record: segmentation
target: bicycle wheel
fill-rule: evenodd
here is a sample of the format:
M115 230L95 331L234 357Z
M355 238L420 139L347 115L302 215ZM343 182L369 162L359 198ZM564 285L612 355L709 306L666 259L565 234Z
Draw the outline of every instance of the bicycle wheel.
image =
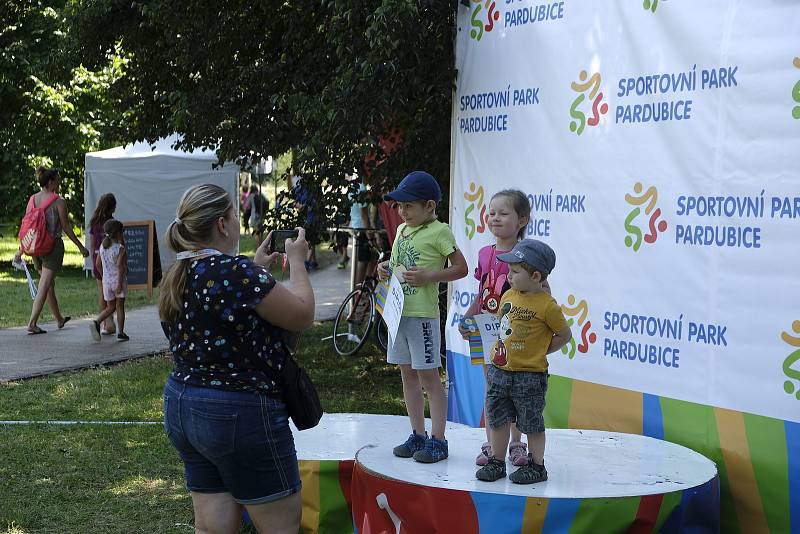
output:
M374 310L374 296L369 292L358 287L347 296L340 306L334 323L333 340L334 349L338 354L343 356L352 355L361 348L366 341L371 329Z
M386 351L388 347L388 328L385 322L381 316L377 314L375 327L376 333L376 337L379 345L383 351Z

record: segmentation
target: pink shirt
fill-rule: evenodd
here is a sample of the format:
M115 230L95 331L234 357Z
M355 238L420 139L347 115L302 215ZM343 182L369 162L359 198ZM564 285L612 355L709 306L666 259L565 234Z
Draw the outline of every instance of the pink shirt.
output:
M481 248L479 252L478 264L475 270L474 276L479 282L479 289L477 298L481 301L481 312L498 313L500 300L504 292L511 288L507 280L507 275L509 271L508 264L497 260L497 256L508 251L496 251L495 246L492 245Z

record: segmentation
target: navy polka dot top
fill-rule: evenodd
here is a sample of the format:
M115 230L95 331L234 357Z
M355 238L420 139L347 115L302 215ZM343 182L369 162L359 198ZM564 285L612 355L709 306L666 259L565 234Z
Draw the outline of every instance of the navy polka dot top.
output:
M281 393L274 374L283 364L286 355L282 339L284 331L259 317L255 310L261 299L271 291L276 282L266 269L255 264L245 256L234 257L223 254L201 258L189 263L183 308L174 324L169 327L170 348L174 357L173 379L192 385L238 391L251 391L272 394Z

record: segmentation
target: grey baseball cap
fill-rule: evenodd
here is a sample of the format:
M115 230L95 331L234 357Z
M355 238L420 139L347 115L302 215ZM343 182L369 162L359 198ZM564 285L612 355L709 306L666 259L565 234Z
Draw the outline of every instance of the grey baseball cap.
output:
M497 259L506 263L524 263L548 276L555 267L556 260L556 256L552 248L545 243L534 239L525 239L518 242L510 252L504 253L497 256Z

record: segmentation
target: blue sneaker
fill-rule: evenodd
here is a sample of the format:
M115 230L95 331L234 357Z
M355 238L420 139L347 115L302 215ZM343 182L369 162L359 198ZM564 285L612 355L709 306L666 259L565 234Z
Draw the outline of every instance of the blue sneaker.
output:
M393 454L398 457L405 458L410 458L413 456L419 451L423 450L426 445L427 433L423 436L412 432L404 443L393 448Z
M414 453L413 458L415 461L423 463L435 463L445 459L448 457L448 444L446 440L439 440L432 436L425 442L424 448Z

